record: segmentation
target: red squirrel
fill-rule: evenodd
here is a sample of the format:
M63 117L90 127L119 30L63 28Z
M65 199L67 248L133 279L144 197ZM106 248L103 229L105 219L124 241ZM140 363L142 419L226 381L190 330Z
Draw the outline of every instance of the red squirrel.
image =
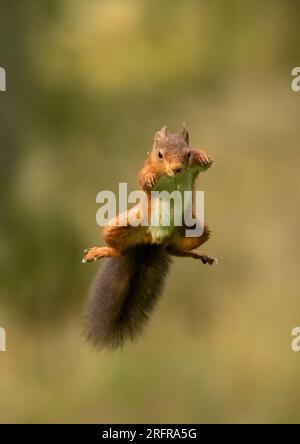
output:
M195 237L186 237L186 225L176 226L134 226L117 223L129 214L132 208L121 214L103 228L103 234L107 246L90 248L84 251L83 262L90 262L103 258L108 258L100 272L96 277L91 287L85 314L87 335L88 340L94 345L113 349L123 345L125 339L135 339L141 332L162 291L165 278L169 269L171 256L189 257L200 260L205 264L213 264L216 259L197 249L209 239L211 231L205 222L201 234ZM165 126L156 133L151 151L138 175L138 181L148 200L151 201L151 191L175 190L186 191L194 191L194 183L199 173L208 169L212 164L212 159L205 151L189 147L189 135L185 126L178 134L170 134ZM146 211L142 207L140 211L152 212L149 204Z

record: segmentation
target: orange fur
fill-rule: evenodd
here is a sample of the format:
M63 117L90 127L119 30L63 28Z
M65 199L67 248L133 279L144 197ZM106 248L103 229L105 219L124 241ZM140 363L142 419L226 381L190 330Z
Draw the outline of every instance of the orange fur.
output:
M157 182L163 175L172 176L187 169L191 169L194 173L194 180L200 171L209 168L213 162L210 156L204 151L193 148L189 148L189 136L186 128L177 134L169 134L165 126L161 130L156 133L152 149L150 153L138 175L138 181L141 188L148 194L148 220L150 220L151 214L150 192L154 189ZM103 229L104 240L110 248L104 249L96 248L90 249L83 260L89 262L103 257L114 256L117 254L124 254L129 249L139 245L156 243L157 241L153 239L147 227L141 226L136 227L119 225L120 220L127 220L127 216L132 209L119 215L105 227ZM207 241L210 235L210 231L206 223L203 234L197 238L184 236L185 227L178 227L175 234L162 242L171 254L181 253L195 249ZM139 211L142 213L147 209L140 207Z
M199 172L211 167L212 161L209 155L202 150L189 148L189 136L186 128L177 134L168 134L166 126L156 133L152 149L137 177L140 185L147 195L147 204L141 202L127 211L120 214L102 229L107 247L95 247L87 250L82 262L89 262L107 257L100 274L96 277L90 290L86 313L86 332L88 340L96 346L115 348L122 345L126 339L135 339L141 332L162 292L165 279L169 269L171 256L188 257L200 260L205 264L213 264L215 259L196 249L209 239L210 231L205 223L203 233L197 237L185 237L186 227L171 226L166 229L139 225L135 227L127 223L132 210L142 221L147 216L151 221L151 190L164 190L164 186L179 187L181 191L193 189L195 180ZM193 218L195 212L193 204Z

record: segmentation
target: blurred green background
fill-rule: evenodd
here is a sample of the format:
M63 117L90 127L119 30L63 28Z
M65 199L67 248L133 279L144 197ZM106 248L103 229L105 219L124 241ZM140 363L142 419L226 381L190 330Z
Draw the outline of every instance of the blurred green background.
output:
M299 150L300 128L299 123L300 95L291 90L291 69L300 64L300 6L298 1L144 0L29 0L25 2L0 0L0 64L7 70L7 92L0 95L0 175L1 197L0 236L0 325L7 330L7 352L0 354L0 422L296 422L300 421L300 355L291 351L291 329L300 324L299 244L298 237L300 211ZM141 340L114 353L93 351L85 342L82 332L82 309L90 281L99 264L81 265L82 250L88 246L101 245L103 240L96 222L96 194L102 189L117 190L119 181L127 181L131 190L136 188L136 175L151 145L154 132L165 124L175 133L185 119L192 144L206 149L215 159L214 167L199 179L198 188L205 191L206 218L214 235L204 249L219 259L219 266L209 267L187 259L175 259L163 297Z

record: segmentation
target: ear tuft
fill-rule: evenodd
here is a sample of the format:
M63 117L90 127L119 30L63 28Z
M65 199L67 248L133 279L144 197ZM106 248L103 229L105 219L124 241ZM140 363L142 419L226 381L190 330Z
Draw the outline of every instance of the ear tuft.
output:
M166 137L168 133L167 126L163 126L158 132L157 131L154 138L155 142L158 142L166 138Z
M189 134L187 129L185 125L185 124L184 122L183 127L179 134L182 136L188 146L189 146Z

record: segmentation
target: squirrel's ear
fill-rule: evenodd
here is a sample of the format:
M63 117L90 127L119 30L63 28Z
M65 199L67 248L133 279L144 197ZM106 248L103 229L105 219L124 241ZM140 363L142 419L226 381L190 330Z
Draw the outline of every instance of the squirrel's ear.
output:
M158 142L162 140L166 137L168 133L167 128L167 126L162 127L158 132L156 132L154 139L155 142Z
M189 146L189 135L188 131L185 126L185 124L184 124L182 129L179 134L182 136L188 146Z

